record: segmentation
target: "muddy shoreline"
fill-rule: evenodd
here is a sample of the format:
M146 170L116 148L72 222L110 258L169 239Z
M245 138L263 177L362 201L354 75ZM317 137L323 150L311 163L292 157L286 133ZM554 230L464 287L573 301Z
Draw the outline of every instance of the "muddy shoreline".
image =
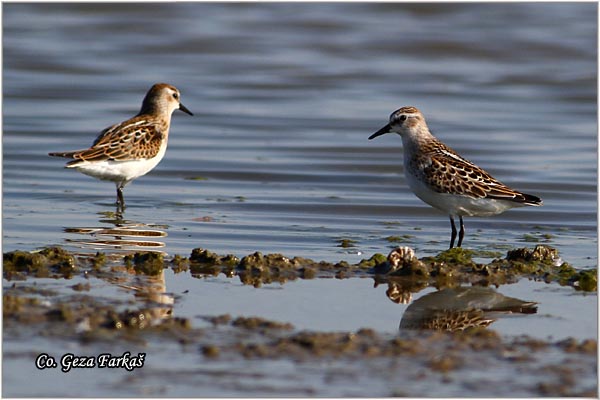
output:
M470 377L482 364L491 363L504 372L518 369L520 374L531 374L530 381L518 382L522 394L537 396L596 396L597 385L590 384L597 359L597 341L592 339L541 340L525 336L505 338L483 324L460 325L458 329L437 328L405 330L396 335L383 334L367 328L352 332L323 332L297 329L291 324L252 316L208 315L202 317L205 326L198 327L197 321L173 315L173 304L177 302L177 295L165 295L164 269L172 269L175 274L189 274L194 278L222 275L256 287L274 282L282 284L298 279L353 278L370 277L378 284L389 284L388 297L396 302L411 302L411 295L429 286L437 288L439 293L466 285L485 289L525 279L530 279L569 286L580 291L596 291L596 270L579 271L562 261L554 248L539 245L534 248L516 249L486 264L476 263L470 250L455 249L419 259L410 248L396 248L387 257L378 253L353 265L341 261L336 264L296 257L289 258L282 255L253 253L240 259L231 255L219 255L203 249L194 249L189 257L177 256L166 258L161 253L140 252L120 257L99 253L93 256L73 254L60 248L46 248L36 252L15 251L4 254L4 275L3 306L5 343L41 336L63 349L71 342L93 347L122 346L143 351L151 361L155 347L167 344L179 349L182 356L190 351L204 366L228 364L235 365L250 361L261 363L288 362L297 367L325 362L359 371L368 377L379 374L372 365L386 364L384 375L395 379L422 380L432 377L465 386L465 393L469 393ZM134 291L136 299L97 297L93 288L97 280ZM404 390L389 388L382 396L427 395L417 386L408 385ZM64 283L54 290L37 283L51 278ZM483 314L462 314L470 322L483 320ZM307 390L304 395L324 395L320 390ZM147 372L142 368L135 371L142 376ZM479 387L471 393L481 393Z

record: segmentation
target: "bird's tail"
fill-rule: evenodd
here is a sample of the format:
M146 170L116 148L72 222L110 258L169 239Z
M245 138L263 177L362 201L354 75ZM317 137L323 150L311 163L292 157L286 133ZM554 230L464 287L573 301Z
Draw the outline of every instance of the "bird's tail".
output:
M524 197L523 203L529 205L535 206L539 206L543 205L543 200L540 198L536 196L523 193L520 194Z
M533 314L537 313L537 302L531 302L518 300L513 298L508 297L499 304L493 307L488 311L507 312L514 313L529 314Z
M81 150L77 150L79 151L58 152L54 152L48 153L49 156L58 157L68 158L73 159L65 165L65 168L75 168L79 166L82 164L87 163L78 156L81 152Z
M58 157L70 158L74 158L74 154L78 152L76 151L71 151L67 152L52 152L48 153L49 156Z

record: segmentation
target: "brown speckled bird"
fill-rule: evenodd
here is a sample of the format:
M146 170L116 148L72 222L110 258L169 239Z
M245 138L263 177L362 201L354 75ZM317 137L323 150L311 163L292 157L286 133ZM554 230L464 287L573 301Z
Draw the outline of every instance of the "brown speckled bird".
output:
M391 114L388 124L369 137L369 140L390 132L395 132L401 136L404 150L404 170L409 187L422 201L449 215L452 230L450 248L454 247L457 232L454 220L455 215L460 218L460 227L458 247L462 244L464 233L463 216L489 216L501 213L511 208L530 205L540 207L543 203L540 198L514 190L499 181L473 163L465 159L432 135L421 112L414 106L400 108Z
M161 160L166 152L172 112L178 109L188 114L193 115L180 101L180 94L178 89L171 85L163 83L157 83L149 90L144 99L140 112L133 118L107 128L101 132L90 148L83 150L49 153L50 156L64 157L74 159L66 164L66 168L74 168L84 174L103 180L115 182L117 190L117 205L119 210L124 210L125 204L123 196L123 189L128 183L152 170Z

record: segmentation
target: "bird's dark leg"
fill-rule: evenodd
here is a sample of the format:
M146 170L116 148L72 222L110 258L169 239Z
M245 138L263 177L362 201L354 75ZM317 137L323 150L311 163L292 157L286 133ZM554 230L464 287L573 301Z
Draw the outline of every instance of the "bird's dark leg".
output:
M121 183L117 183L117 210L120 211L124 211L125 207L125 205L123 193L123 184Z
M456 238L457 232L455 225L454 218L451 216L450 215L451 229L452 229L451 236L450 248L451 250L454 246L454 242ZM460 243L462 239L459 239L459 245L460 247ZM462 218L461 216L461 220L462 222Z
M456 247L461 247L462 242L464 237L465 230L464 227L463 218L464 217L460 216L460 230L459 235L458 246Z

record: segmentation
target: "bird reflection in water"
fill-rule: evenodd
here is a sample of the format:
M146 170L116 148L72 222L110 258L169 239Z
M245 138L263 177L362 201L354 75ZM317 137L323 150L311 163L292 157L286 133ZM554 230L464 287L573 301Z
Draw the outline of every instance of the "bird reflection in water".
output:
M473 327L486 327L495 321L497 317L508 314L532 314L537 312L537 303L505 296L490 287L466 287L448 288L424 295L410 304L404 313L400 325L400 329L426 329L453 332Z
M505 296L491 288L474 286L466 287L445 288L425 295L412 302L404 312L400 325L400 329L424 329L454 332L473 327L486 327L495 321L497 317L508 314L532 314L537 312L537 303ZM413 294L422 290L429 285L428 280L411 278L410 274L426 276L425 266L415 255L414 251L407 247L400 247L391 251L386 262L376 267L375 287L384 282L389 286L385 294L393 302L399 304L409 304L413 299Z
M124 256L140 252L144 253L148 252L166 254L161 249L165 247L165 243L156 239L164 238L168 234L163 230L168 227L161 225L152 225L124 219L121 212L99 212L99 226L93 227L65 227L64 232L71 236L75 235L78 237L65 237L65 242L77 248L75 254L93 259L101 255L100 259L110 263L110 268L102 266L85 272L87 276L94 277L121 289L134 297L136 306L130 311L119 316L118 320L114 320L115 326L123 325L140 328L159 323L164 320L172 317L173 308L175 300L173 295L166 290L165 271L161 270L157 275L139 274L125 262Z
M123 219L122 214L117 212L101 212L100 215L99 223L104 225L96 227L68 227L64 229L65 233L71 234L84 235L84 238L65 238L65 242L83 249L92 249L97 250L102 249L127 252L136 251L157 251L162 253L159 249L164 247L165 243L156 239L166 237L167 233L161 229L166 229L165 225L150 225L143 223Z
M115 283L120 287L126 290L131 291L135 298L137 303L143 303L143 311L137 311L136 316L139 322L141 328L143 328L142 324L149 324L154 325L172 316L175 299L173 294L167 292L164 271L155 276L133 276L126 282Z

